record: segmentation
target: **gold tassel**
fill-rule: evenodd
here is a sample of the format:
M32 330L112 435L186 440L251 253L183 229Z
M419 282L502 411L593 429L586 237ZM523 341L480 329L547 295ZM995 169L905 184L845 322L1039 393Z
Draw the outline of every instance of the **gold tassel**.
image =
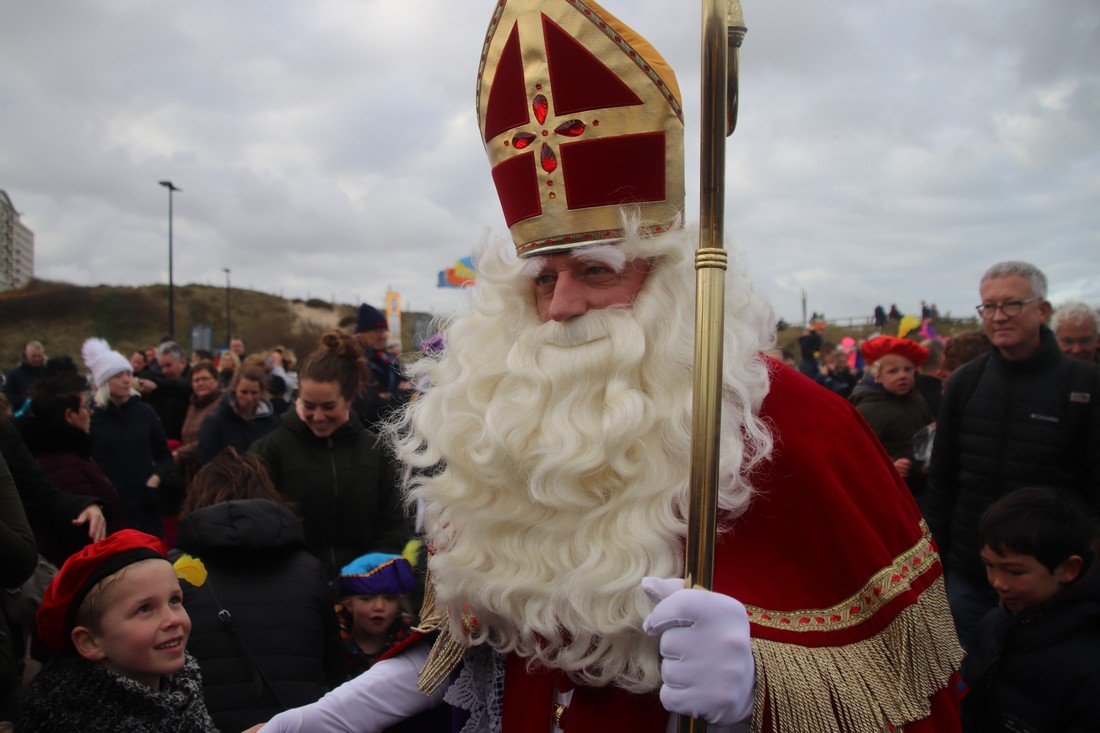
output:
M936 579L920 596L917 602L900 612L892 622L874 637L842 646L814 648L753 638L752 644L756 669L755 705L751 730L761 732L766 711L770 716L773 733L803 733L807 731L839 731L843 733L877 733L925 718L931 713L929 698L944 687L963 659L963 651L957 641L947 603L943 578Z
M421 621L416 630L422 633L439 633L429 653L428 659L418 678L418 689L426 695L431 695L443 684L461 661L466 651L466 646L452 637L449 622L449 612L437 607L434 584L429 573L425 584L424 597L420 614Z

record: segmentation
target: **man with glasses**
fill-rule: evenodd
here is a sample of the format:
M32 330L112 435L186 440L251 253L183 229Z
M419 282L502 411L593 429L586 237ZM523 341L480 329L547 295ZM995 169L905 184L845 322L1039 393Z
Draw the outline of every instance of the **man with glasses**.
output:
M960 367L950 378L943 397L931 461L927 517L947 568L947 591L961 643L966 646L981 617L999 603L988 583L979 553L978 528L982 514L996 499L1021 487L1046 486L1079 499L1093 512L1100 508L1100 412L1093 408L1100 397L1100 368L1065 356L1047 322L1053 309L1047 299L1047 277L1032 264L1010 261L996 264L983 275L979 288L981 302L976 308L994 350Z

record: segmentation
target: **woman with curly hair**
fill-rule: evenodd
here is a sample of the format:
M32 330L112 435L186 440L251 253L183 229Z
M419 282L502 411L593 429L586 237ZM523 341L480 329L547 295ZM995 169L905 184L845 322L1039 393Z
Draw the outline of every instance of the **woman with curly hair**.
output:
M368 551L400 552L410 532L401 509L393 464L374 436L365 429L350 408L370 370L362 353L352 338L335 330L322 335L320 346L303 361L299 370L299 395L293 407L282 416L280 426L249 448L263 459L281 496L296 507L303 523L307 548L324 563L328 578L335 579L338 569Z

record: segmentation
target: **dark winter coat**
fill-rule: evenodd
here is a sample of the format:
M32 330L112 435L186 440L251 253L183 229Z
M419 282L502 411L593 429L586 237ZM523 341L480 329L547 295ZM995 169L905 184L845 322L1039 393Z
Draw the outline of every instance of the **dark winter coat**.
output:
M353 401L353 409L362 424L371 430L388 416L407 402L410 395L410 390L400 388L404 378L395 359L388 352L368 349L365 354L371 373L371 379L363 388L361 394Z
M933 416L938 416L940 407L942 402L943 384L943 380L934 376L922 373L918 371L915 376L915 388L922 396L930 409Z
M192 391L189 374L191 367L187 367L181 377L174 378L166 377L158 371L150 373L146 378L156 383L156 389L142 398L151 407L160 419L167 439L181 440L182 426L189 408Z
M172 467L172 459L160 421L152 409L135 396L120 405L110 401L93 409L91 423L92 459L104 472L118 491L125 513L124 525L162 537L162 520L160 490L148 487L146 483L152 474L156 473L163 483L168 477Z
M45 366L35 367L23 360L21 363L6 374L3 384L3 393L14 411L18 411L26 400L32 383L43 375Z
M223 393L219 387L200 400L194 392L189 399L190 403L181 430L181 445L174 454L174 465L177 472L189 483L197 469L196 465L201 427L205 420L218 409Z
M902 397L889 392L876 382L871 382L857 387L850 397L851 401L867 422L892 459L906 458L911 460L910 470L904 478L906 484L923 509L926 492L926 477L923 472L924 464L914 458L914 438L918 432L933 422L935 417L919 392L915 388Z
M400 505L393 467L373 435L364 429L355 415L326 439L317 437L292 409L283 414L279 428L253 445L251 450L263 459L277 488L302 518L307 548L323 561L329 578L334 578L341 567L364 553L372 551L400 552L409 534Z
M63 535L72 527L71 523L84 509L97 502L94 497L67 493L58 489L42 466L31 453L16 427L9 421L0 421L0 451L14 480L28 520L37 537ZM83 525L80 530L87 538L87 526Z
M892 459L913 458L914 436L921 430L933 422L935 417L919 392L914 389L902 396L889 392L876 382L858 386L849 399L868 423Z
M227 501L194 512L181 520L176 549L201 559L208 573L207 581L199 588L183 582L184 604L193 623L188 650L200 662L206 705L217 726L224 731L241 731L286 709L312 703L340 682L338 629L333 607L334 601L320 562L305 550L300 522L290 509L266 500ZM252 669L216 614L227 609L243 643L278 694L281 705L262 681L258 695Z
M66 423L48 423L32 414L18 421L18 427L27 447L58 489L69 494L92 497L101 505L106 520L108 534L123 528L124 511L117 491L97 465L90 460L91 439L89 434ZM66 523L48 529L42 528L36 529L36 537L41 554L58 567L72 554L78 551L91 541L86 526L76 526Z
M0 588L17 587L29 578L34 571L38 555L33 536L13 479L2 456L0 456L0 559ZM21 641L21 630L10 623L4 605L0 603L0 720L9 720L14 712L15 696L22 670L20 659L23 648Z
M962 701L964 729L968 733L991 733L995 731L1079 732L1100 730L1100 573L1094 564L1092 572L1041 608L1026 613L1014 614L1001 607L993 610L982 620L962 670L970 692Z
M120 675L73 653L63 653L52 659L33 680L26 693L16 730L28 733L148 733L152 731L167 733L218 733L204 706L198 666L189 654L181 671L162 678L159 691Z
M1072 360L1062 354L1051 331L1042 326L1040 350L1030 359L1009 362L995 349L987 359L973 360L955 371L948 382L940 412L931 461L926 515L946 565L978 584L985 584L985 571L979 555L978 526L982 514L993 501L1018 488L1044 486L1075 496L1094 512L1100 509L1100 408L1100 370L1091 365L1091 395L1084 397L1070 389ZM975 369L981 369L980 378L967 399L965 388Z
M199 443L196 470L199 469L226 447L233 446L241 453L245 453L252 444L279 427L279 419L268 401L261 399L252 417L246 419L239 414L236 407L235 396L232 392L227 392L219 403L217 409L203 422L199 435Z

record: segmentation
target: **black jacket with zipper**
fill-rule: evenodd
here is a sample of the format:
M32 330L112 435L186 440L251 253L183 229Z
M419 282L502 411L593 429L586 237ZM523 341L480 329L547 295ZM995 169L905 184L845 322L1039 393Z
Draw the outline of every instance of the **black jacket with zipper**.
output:
M411 533L402 511L393 466L374 435L364 429L355 414L329 437L319 438L292 409L283 414L279 427L253 444L249 450L263 459L279 492L302 518L307 549L323 561L329 578L335 578L340 568L361 555L371 551L400 552Z

